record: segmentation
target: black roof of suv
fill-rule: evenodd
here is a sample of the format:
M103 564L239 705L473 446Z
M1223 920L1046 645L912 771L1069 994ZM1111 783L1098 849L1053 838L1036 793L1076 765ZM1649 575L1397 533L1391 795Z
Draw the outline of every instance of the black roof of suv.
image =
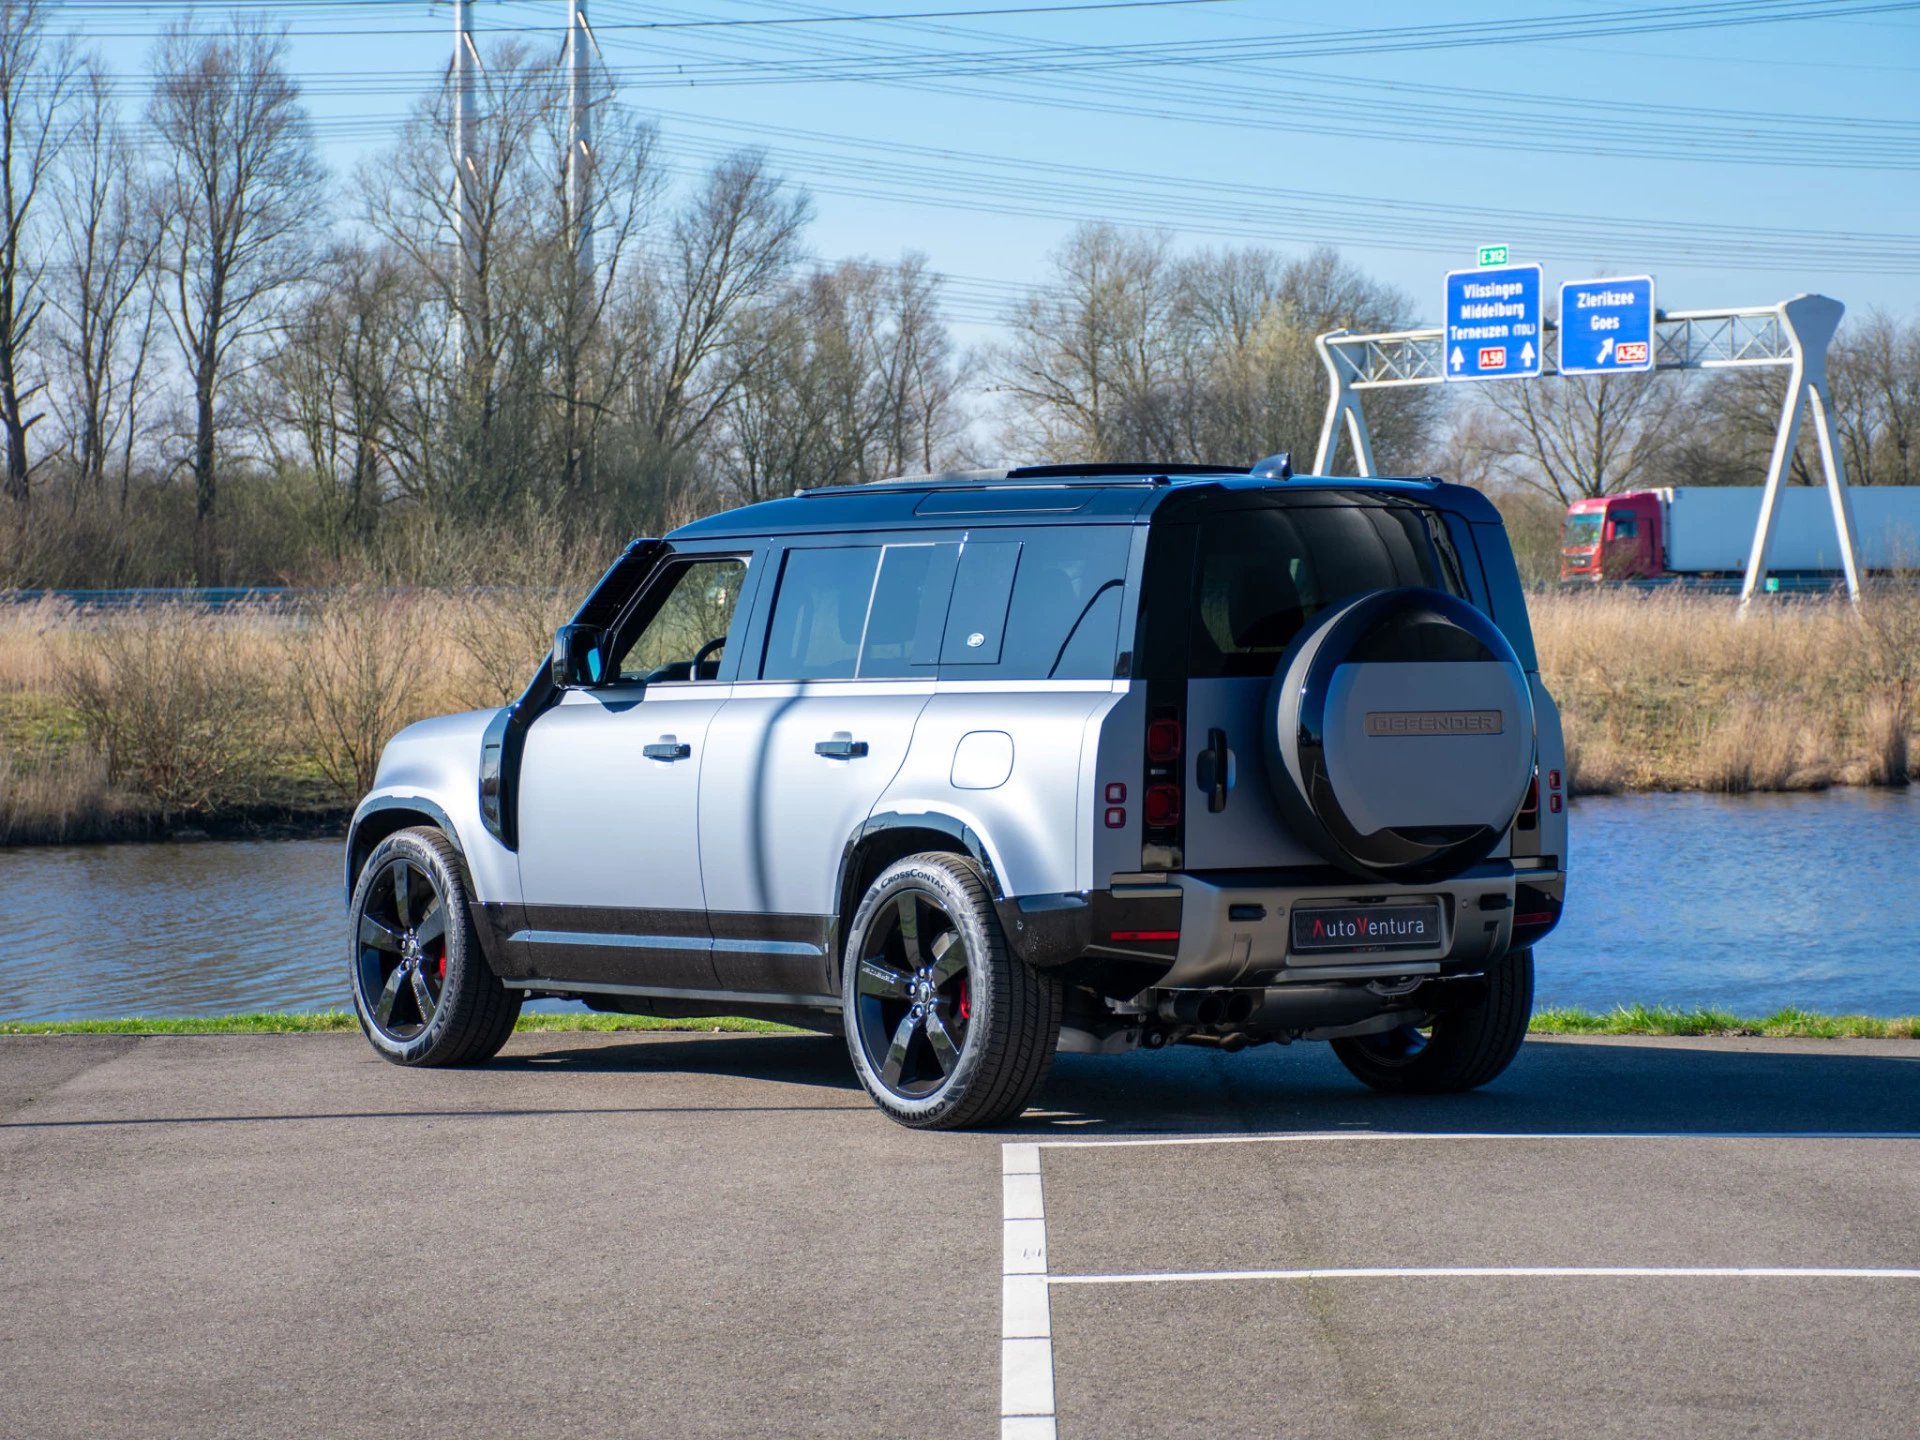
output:
M739 535L800 533L926 524L961 526L1003 516L1022 524L1068 523L1133 524L1175 498L1224 491L1269 492L1334 491L1373 498L1399 497L1455 513L1474 523L1498 524L1500 515L1480 491L1430 478L1361 479L1350 477L1269 478L1225 466L1128 464L1041 465L993 472L963 472L810 490L705 517L671 532L674 538L690 539Z

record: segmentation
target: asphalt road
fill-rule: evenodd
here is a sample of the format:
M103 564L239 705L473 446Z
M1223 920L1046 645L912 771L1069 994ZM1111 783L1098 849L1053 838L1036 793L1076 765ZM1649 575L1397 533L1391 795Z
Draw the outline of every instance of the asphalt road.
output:
M1480 1094L1417 1103L1377 1097L1348 1080L1325 1047L1063 1059L1039 1111L1013 1132L917 1135L884 1120L853 1086L840 1041L807 1037L518 1036L495 1066L468 1072L404 1072L380 1062L357 1036L0 1039L0 1436L995 1436L1001 1428L1003 1146L1040 1141L1059 1436L1914 1435L1920 1408L1920 1278L1855 1272L1920 1270L1920 1138L1920 1111L1920 1046L1905 1042L1534 1041L1503 1079ZM1701 1267L1796 1273L1703 1276Z

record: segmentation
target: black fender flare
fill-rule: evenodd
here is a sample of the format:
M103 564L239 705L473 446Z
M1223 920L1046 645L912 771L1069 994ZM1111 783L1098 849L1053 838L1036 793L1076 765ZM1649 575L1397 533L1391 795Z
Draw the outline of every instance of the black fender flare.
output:
M945 812L905 812L885 811L872 814L846 838L840 855L835 893L838 901L828 941L829 955L834 969L833 980L838 981L839 947L864 888L857 885L866 858L877 845L886 845L889 836L912 831L937 833L979 867L996 907L1006 902L1003 886L983 839L969 824ZM903 857L921 846L901 849Z
M904 812L886 811L873 813L848 837L843 846L838 871L838 891L844 899L849 881L855 872L855 863L875 839L892 832L914 830L937 832L955 844L979 866L995 900L1006 898L997 871L982 837L966 822L943 812Z
M351 902L359 872L377 840L361 845L361 836L366 822L375 815L398 811L426 816L443 833L464 862L466 857L460 836L447 812L435 802L424 797L407 795L383 795L371 798L362 805L350 825L345 852L345 884L347 900ZM383 825L375 827L381 838L406 825Z

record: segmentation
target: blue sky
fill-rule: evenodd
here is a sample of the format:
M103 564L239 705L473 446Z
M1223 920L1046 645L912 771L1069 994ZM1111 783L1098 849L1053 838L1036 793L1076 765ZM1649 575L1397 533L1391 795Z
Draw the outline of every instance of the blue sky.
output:
M1665 309L1766 303L1806 290L1912 315L1920 302L1920 4L1861 14L1874 0L1703 0L1631 6L1627 0L1473 0L1444 7L1393 0L1343 6L1250 0L885 22L647 28L651 23L1004 8L1019 0L862 0L857 6L758 0L665 4L597 0L589 9L623 102L659 118L662 159L689 172L730 146L758 144L815 197L814 248L825 258L921 251L952 280L949 303L964 339L983 339L1011 298L1046 274L1046 256L1079 218L1165 228L1179 245L1260 243L1293 253L1324 242L1412 296L1421 319L1437 320L1444 271L1473 263L1476 243L1510 243L1514 259L1545 263L1548 283L1598 274L1653 273ZM450 5L414 0L259 5L292 28L291 61L338 175L379 149L450 51ZM144 71L154 31L187 6L129 2L59 6L54 22L83 36L131 83ZM566 0L479 0L476 27L558 47ZM1399 27L1461 26L1464 39L1497 39L1502 25L1543 21L1607 33L1415 50L1381 48ZM1817 16L1773 23L1625 35L1621 26L1764 12L1767 5ZM195 13L216 21L228 7L199 4Z

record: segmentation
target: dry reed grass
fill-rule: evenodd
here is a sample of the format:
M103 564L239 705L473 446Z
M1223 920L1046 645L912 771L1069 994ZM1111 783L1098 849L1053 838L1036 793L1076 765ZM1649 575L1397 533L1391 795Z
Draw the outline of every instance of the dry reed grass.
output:
M335 818L369 785L380 748L396 729L427 715L500 704L519 691L584 584L536 587L517 576L459 593L346 584L299 612L244 608L211 615L164 607L123 614L85 615L55 602L0 608L0 844L147 833L169 815L204 821L227 813L281 810ZM1759 606L1742 622L1729 601L1692 594L1537 594L1531 606L1543 671L1564 713L1570 788L1584 794L1653 789L1760 790L1907 783L1920 684L1920 593L1889 590L1856 615L1846 604L1793 602Z
M142 814L108 784L104 762L86 753L32 763L0 751L0 845L55 843L78 840L118 838L142 829Z
M341 587L299 611L244 607L214 613L164 606L123 613L84 613L56 603L0 608L0 843L43 843L142 834L177 823L201 825L233 819L308 821L334 820L370 786L381 748L396 730L429 715L499 704L520 690L545 648L541 630L556 605L550 592L516 587L457 596L356 584Z
M1743 620L1732 599L1674 592L1540 593L1531 608L1543 676L1562 709L1568 731L1570 783L1585 794L1628 789L1745 791L1819 788L1827 784L1905 784L1915 719L1915 681L1920 672L1920 592L1891 588L1869 595L1859 613L1843 601L1758 602Z

